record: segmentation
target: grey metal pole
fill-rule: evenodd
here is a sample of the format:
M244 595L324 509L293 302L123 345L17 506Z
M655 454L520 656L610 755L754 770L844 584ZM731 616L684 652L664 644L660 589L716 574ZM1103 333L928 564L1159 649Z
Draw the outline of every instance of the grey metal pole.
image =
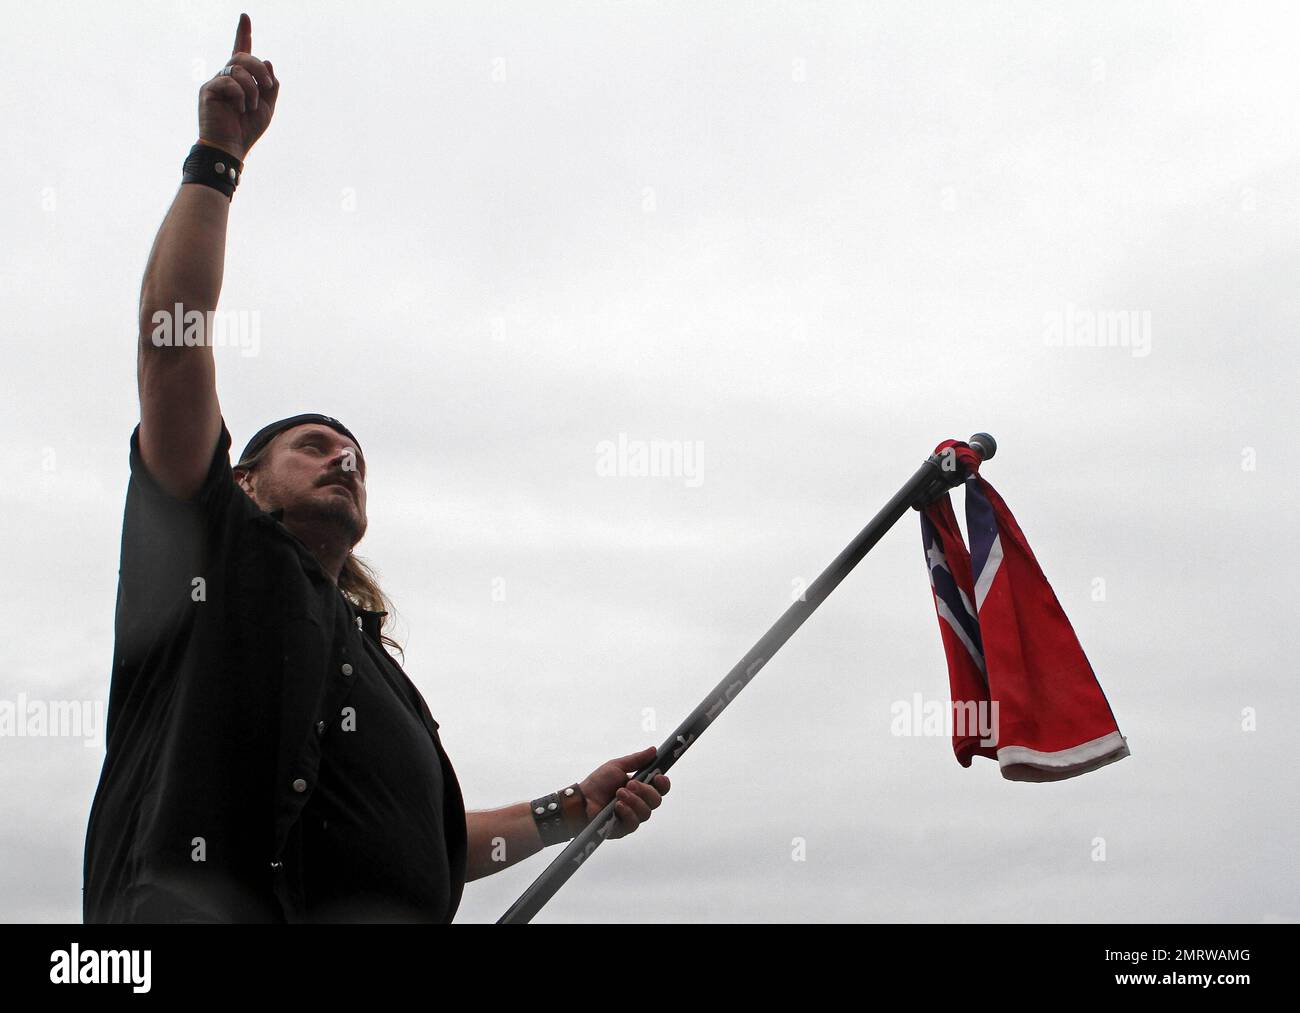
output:
M802 599L793 603L658 749L655 759L632 779L644 782L670 769L780 648L908 509L925 504L942 492L961 483L966 476L953 454L933 454L807 589ZM610 802L562 851L499 920L498 924L527 923L545 905L616 827L614 803ZM967 442L986 461L996 452L996 443L990 435L978 432Z

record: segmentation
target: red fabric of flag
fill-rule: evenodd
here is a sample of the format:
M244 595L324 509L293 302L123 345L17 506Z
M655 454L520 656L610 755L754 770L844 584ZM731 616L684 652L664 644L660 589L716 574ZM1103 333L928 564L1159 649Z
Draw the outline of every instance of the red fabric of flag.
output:
M965 442L945 441L935 451L964 468L969 551L963 539L947 492L921 510L923 545L947 660L953 704L953 748L959 762L968 767L974 754L997 759L1007 780L1052 781L1076 776L1129 755L1129 748L1072 627L1004 500L978 472L980 458Z

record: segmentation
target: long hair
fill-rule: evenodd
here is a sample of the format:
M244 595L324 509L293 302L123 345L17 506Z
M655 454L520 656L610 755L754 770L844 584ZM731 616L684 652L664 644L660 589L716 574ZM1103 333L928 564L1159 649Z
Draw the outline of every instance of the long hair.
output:
M403 648L387 631L395 611L391 601L379 585L376 574L370 565L350 550L338 578L338 586L358 608L385 613L381 616L380 641L394 649L405 659Z
M388 633L395 611L394 606L379 584L374 569L350 549L338 577L337 586L357 607L365 610L384 613L380 620L380 636L381 642L397 651L405 661L403 647ZM233 469L251 473L263 462L275 440L273 439L253 455L239 462Z

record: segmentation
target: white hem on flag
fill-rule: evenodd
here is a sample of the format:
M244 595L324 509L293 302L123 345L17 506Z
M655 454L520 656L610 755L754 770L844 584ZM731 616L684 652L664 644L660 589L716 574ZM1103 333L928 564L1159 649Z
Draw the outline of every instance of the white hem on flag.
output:
M1022 746L1008 746L997 749L997 758L1004 778L1015 781L1044 782L1061 780L1079 775L1116 761L1130 755L1126 739L1116 731L1076 746L1054 752L1042 752Z

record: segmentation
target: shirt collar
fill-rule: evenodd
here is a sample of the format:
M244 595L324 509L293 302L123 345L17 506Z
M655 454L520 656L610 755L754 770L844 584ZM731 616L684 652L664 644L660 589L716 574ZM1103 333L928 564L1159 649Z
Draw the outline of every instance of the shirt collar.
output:
M378 645L382 646L381 629L383 618L389 614L385 611L373 611L362 608L354 603L344 594L340 590L340 597L342 597L348 608L360 621L359 627L363 633Z
M341 592L339 592L350 609L361 619L360 629L377 644L382 645L381 634L382 619L388 615L388 611L371 611L356 605ZM262 514L276 522L282 522L285 511L283 507L277 507ZM304 549L304 554L316 567L316 571L320 573L319 566L314 557Z

